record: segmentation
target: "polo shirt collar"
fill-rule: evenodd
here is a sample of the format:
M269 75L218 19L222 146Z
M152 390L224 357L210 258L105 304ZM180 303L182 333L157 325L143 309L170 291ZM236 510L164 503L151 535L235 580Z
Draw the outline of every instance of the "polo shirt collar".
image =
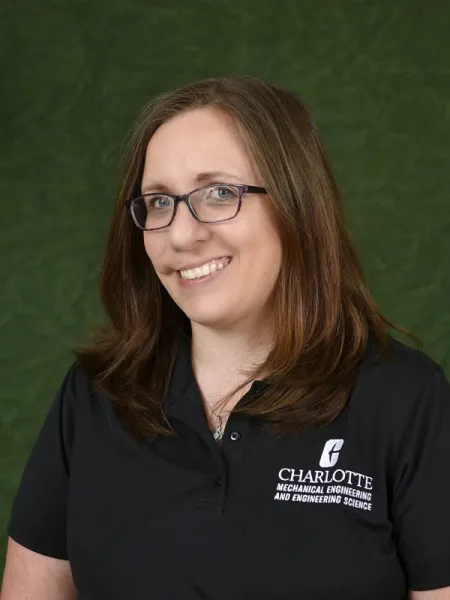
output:
M199 389L193 372L191 358L191 336L182 331L179 345L176 356L166 399L164 405L166 416L180 417L184 422L186 417L194 407L199 410L195 410L196 424L199 414L204 420L205 416L202 400ZM365 370L370 367L374 360L379 358L378 350L379 350L374 333L369 331L368 341L364 356L358 370L358 379L362 375ZM253 383L251 391L257 393L262 391L270 384L264 380L258 380Z
M165 415L170 419L174 419L187 425L194 430L207 442L211 444L212 436L206 416L200 391L194 376L191 359L191 336L182 332L180 341L164 406ZM253 381L250 393L259 393L269 384L265 381Z
M187 425L199 434L202 438L208 442L212 439L203 405L201 394L194 376L191 361L191 337L182 332L179 346L175 360L168 391L164 405L164 412L169 419L174 419Z

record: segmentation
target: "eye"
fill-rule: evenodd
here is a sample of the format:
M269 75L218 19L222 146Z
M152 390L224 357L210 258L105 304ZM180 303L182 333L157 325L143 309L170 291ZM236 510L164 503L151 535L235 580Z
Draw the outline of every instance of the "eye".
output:
M146 204L148 210L160 210L169 209L172 207L173 201L171 197L162 195L160 196L150 196L146 198Z
M232 186L226 186L220 185L222 186L215 186L210 189L209 199L217 201L235 201L239 197L239 193L238 189Z

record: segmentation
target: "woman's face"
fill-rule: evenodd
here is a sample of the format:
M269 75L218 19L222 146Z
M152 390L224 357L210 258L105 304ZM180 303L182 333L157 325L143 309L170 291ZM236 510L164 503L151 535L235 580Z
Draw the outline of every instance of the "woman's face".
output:
M268 325L265 319L270 308L271 297L280 269L282 251L280 239L266 194L248 194L243 196L241 209L235 218L225 222L210 224L197 222L184 202L179 203L174 221L165 229L144 232L145 249L161 282L176 303L193 323L217 329ZM148 144L142 182L142 191L183 194L203 185L221 183L263 185L252 168L249 157L239 136L235 123L229 115L216 109L202 107L176 116L159 127ZM186 279L185 270L213 262L217 264L216 271L200 279Z

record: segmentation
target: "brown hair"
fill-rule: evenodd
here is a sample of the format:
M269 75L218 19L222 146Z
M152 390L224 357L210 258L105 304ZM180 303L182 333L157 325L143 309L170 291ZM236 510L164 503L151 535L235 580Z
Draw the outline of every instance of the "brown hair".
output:
M370 335L374 335L386 357L389 344L388 326L421 343L418 338L392 323L379 312L363 278L362 270L345 223L339 194L315 124L299 98L290 92L252 77L228 77L202 80L161 95L146 106L137 122L128 144L122 182L112 218L100 280L100 296L108 318L108 323L92 331L90 341L75 350L78 360L98 390L107 392L113 400L118 418L139 441L173 433L161 410L182 333L190 331L189 321L162 286L145 251L141 232L134 225L127 208L127 201L139 193L147 144L159 126L181 112L203 107L212 107L223 110L233 117L273 206L283 246L284 258L275 295L276 339L265 363L256 368L239 390L263 373L269 373L269 385L263 393L237 405L234 412L255 416L276 435L284 436L329 423L337 417L345 407Z

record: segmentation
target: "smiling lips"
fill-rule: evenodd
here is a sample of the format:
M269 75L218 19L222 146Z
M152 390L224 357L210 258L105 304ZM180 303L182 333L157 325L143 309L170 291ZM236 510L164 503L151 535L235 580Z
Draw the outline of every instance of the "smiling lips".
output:
M192 280L210 275L226 267L230 263L231 259L230 257L221 257L223 258L216 259L194 268L188 269L184 269L180 270L180 274L182 279Z

